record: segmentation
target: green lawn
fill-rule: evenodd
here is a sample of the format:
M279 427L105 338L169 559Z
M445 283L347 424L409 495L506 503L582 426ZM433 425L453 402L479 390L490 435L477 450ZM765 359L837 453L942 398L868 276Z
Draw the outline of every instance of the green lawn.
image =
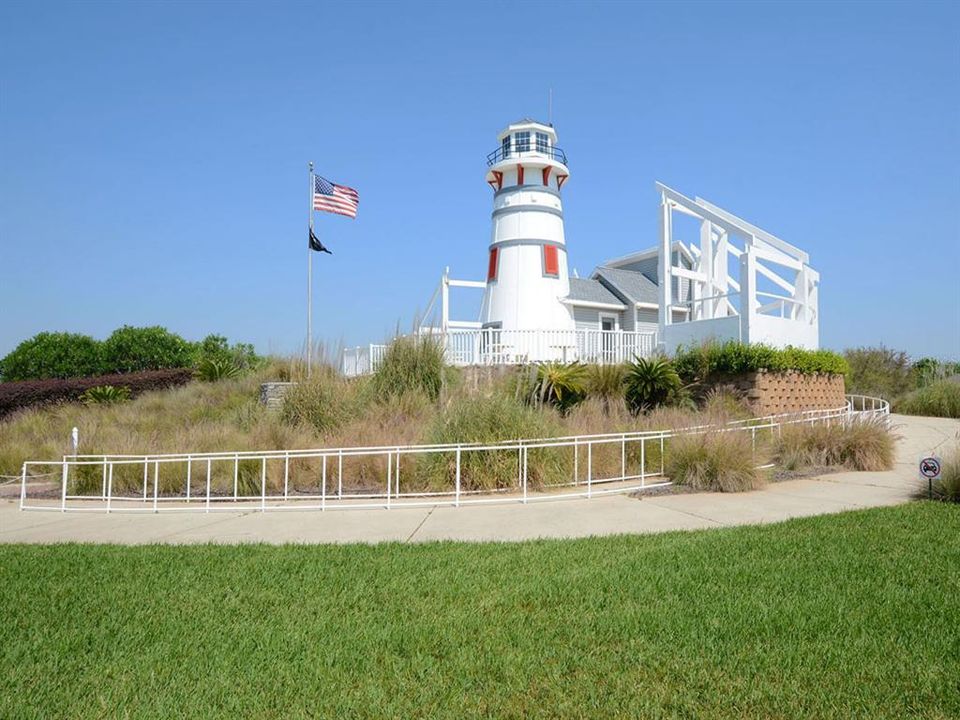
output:
M502 544L192 547L0 546L0 718L345 717L799 717L960 717L960 507L918 502L904 506L793 521L779 525L637 537Z

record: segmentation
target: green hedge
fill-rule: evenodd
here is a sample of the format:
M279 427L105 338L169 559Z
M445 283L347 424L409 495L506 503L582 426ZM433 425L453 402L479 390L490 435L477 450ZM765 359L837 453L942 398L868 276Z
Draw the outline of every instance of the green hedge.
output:
M256 366L261 360L255 353L252 345L239 343L229 346L225 337L218 335L209 335L200 342L190 342L161 326L141 327L124 326L114 331L105 341L99 341L87 335L43 332L21 343L10 353L0 361L0 381L12 381L77 378L106 374L127 373L167 369L194 368L204 361L215 361L235 366L239 372Z
M813 351L790 347L779 349L761 344L745 344L734 341L729 341L722 343L712 343L679 349L673 361L678 373L685 382L701 381L709 377L719 375L736 375L763 370L772 371L784 371L791 370L803 373L824 373L845 375L850 371L847 361L839 354L826 350Z

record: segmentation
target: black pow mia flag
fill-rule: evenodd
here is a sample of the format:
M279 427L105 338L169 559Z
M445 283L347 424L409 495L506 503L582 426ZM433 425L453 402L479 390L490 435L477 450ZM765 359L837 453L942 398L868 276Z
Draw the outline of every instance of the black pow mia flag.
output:
M309 248L314 251L332 254L332 252L324 246L315 234L312 228L309 229Z

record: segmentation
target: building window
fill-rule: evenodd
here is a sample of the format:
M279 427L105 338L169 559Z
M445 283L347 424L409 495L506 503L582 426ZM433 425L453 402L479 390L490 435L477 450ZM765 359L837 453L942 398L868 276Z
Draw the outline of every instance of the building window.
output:
M538 153L549 154L549 138L546 133L536 132L535 136L536 144L536 150Z
M528 130L523 132L517 132L515 135L516 151L519 153L530 152L530 133Z
M511 139L509 134L502 139L502 157L505 159L510 157L511 151Z
M496 281L498 266L498 248L492 248L490 251L488 269L487 282Z
M549 277L559 277L558 247L554 245L543 245L543 275Z

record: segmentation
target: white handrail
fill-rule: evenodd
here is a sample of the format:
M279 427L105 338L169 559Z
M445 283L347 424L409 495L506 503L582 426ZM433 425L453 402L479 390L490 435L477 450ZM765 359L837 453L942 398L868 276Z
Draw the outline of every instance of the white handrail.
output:
M21 510L97 511L118 512L118 503L126 503L125 511L145 512L235 510L255 501L258 510L315 509L409 505L456 505L485 502L530 501L566 497L586 497L613 492L627 492L671 483L663 474L665 441L678 436L710 432L749 432L754 448L758 431L779 432L782 426L799 423L848 422L889 415L889 403L879 398L853 395L844 407L770 416L714 425L701 425L672 429L544 438L518 439L504 442L307 449L303 450L245 451L127 456L123 455L67 456L57 461L27 461L22 467ZM461 464L465 453L516 453L518 473L515 486L486 490L461 486ZM422 487L404 491L400 483L401 459L445 454L457 460L454 486L436 489ZM540 490L530 488L527 466L530 451L571 448L573 455L573 476L569 481L555 482ZM353 493L343 493L343 458L387 463L386 488L370 492L362 485ZM62 477L55 504L37 504L26 496L30 470L53 468ZM314 459L323 464L318 478L320 494L290 491L290 461ZM125 494L116 492L115 470L143 466L143 490ZM608 477L597 477L594 459L596 450L617 446L619 472ZM238 478L239 463L257 462L259 494L240 493ZM74 490L83 467L99 468L96 494L70 493L71 471ZM217 462L228 464L233 486L220 495L212 490L213 466ZM185 489L164 490L160 488L161 468L174 468L165 474L185 469ZM282 492L268 492L268 463L283 461ZM327 491L327 459L337 457L337 492ZM205 493L190 492L194 468L206 468ZM659 448L659 468L648 468L648 461ZM575 489L570 493L549 492L567 487ZM639 472L630 472L639 454ZM586 467L579 461L586 445ZM578 488L585 472L586 490ZM320 500L320 506L308 504L312 500Z

